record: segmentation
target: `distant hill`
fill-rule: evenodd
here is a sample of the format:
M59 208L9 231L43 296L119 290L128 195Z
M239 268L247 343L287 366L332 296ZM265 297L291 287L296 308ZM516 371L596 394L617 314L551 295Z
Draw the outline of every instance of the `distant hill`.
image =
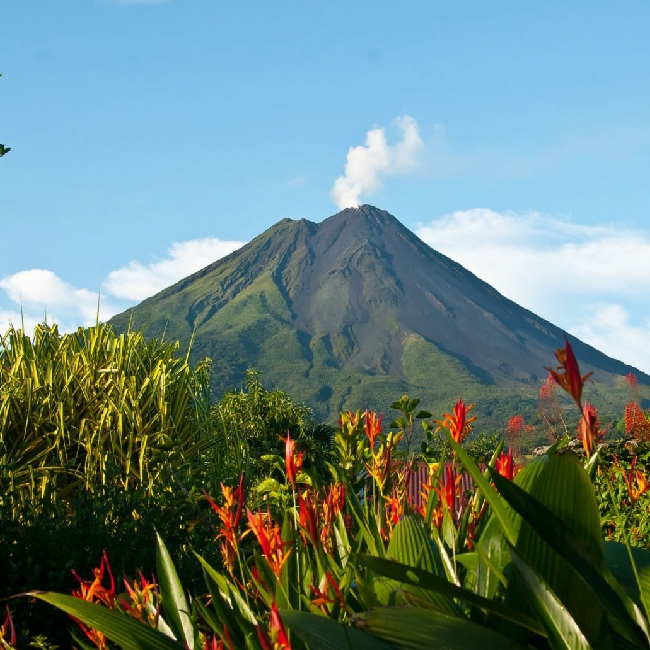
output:
M283 219L237 251L177 283L110 321L118 330L143 327L148 335L179 339L186 346L194 332L193 356L214 359L214 392L239 386L244 371L251 366L261 371L264 385L281 388L313 408L318 417L335 420L341 408L371 407L384 410L404 393L422 398L422 406L438 414L461 395L467 401L477 401L476 412L486 426L503 427L511 414L520 413L530 416L536 411L538 389L547 376L546 366L555 366L553 351L564 344L562 330L511 301L463 267L429 247L388 212L367 205L342 211L319 223ZM596 382L590 389L593 401L619 412L628 397L623 376L633 371L643 384L650 384L650 377L576 339L570 339L584 372L593 371Z

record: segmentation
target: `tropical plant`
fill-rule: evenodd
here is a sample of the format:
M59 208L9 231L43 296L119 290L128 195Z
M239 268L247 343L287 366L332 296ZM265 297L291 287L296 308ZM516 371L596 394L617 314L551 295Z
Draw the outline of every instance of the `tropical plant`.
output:
M202 553L195 554L204 574L206 593L188 598L161 537L157 536L158 585L128 582L126 596L118 595L104 559L90 581L82 578L75 597L49 593L31 594L74 615L97 648L111 640L124 648L308 648L312 650L347 648L554 648L561 649L650 647L650 550L632 549L627 532L621 542L602 541L600 513L593 483L603 459L602 432L595 408L582 400L584 381L568 341L556 354L560 366L551 375L567 392L581 412L578 432L585 454L579 458L562 440L517 473L512 452L496 448L485 471L477 467L461 444L472 432L471 407L460 400L440 419L424 426L445 436L448 454L434 461L427 449L420 455L399 456L398 443L410 426L408 413L387 432L376 412L344 412L335 438L336 454L330 465L332 479L321 485L300 469L305 457L288 431L274 489L255 494L260 506L248 509L243 476L237 488L221 485L221 496L209 495L208 502L218 518L218 537L224 573ZM632 461L626 484L627 497L636 508L648 492L648 478L638 462ZM411 478L422 457L428 462L428 477L420 495L413 495ZM612 499L621 498L610 485L604 484Z

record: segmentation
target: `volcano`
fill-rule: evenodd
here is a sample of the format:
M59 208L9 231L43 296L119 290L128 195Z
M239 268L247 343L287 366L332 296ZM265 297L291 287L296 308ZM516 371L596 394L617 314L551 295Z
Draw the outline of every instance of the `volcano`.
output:
M247 368L260 370L264 384L282 389L314 409L317 417L335 419L342 408L384 408L405 393L420 397L425 408L447 408L461 393L466 401L477 401L477 411L492 425L499 427L509 412L535 410L538 388L547 377L547 366L555 366L554 350L564 345L564 331L513 302L454 261L429 247L389 213L369 205L346 209L318 223L288 219L281 220L241 248L112 319L115 329L144 328L147 335L178 339L186 346L193 336L193 358L208 356L213 360L213 388L217 395L226 388L238 387ZM634 372L641 383L650 384L650 377L569 336L583 373L593 371L597 387L620 388L627 373Z

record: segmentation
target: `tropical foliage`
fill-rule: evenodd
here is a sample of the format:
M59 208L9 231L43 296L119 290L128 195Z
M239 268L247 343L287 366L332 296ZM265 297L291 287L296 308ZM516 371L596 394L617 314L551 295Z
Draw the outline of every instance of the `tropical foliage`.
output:
M252 373L245 388L209 410L201 400L202 368L188 372L184 417L194 422L196 440L177 439L185 455L169 449L162 469L147 463L147 443L138 474L116 443L118 488L126 493L163 484L164 471L193 495L201 483L206 492L184 503L213 527L209 543L193 543L190 554L203 579L186 581L187 572L167 538L173 527L148 532L155 551L156 575L118 573L110 551L96 554L98 568L76 569L71 594L33 591L30 595L74 616L77 647L313 649L338 648L650 648L650 539L647 534L649 483L645 437L647 416L633 398L627 439L616 448L606 445L597 409L583 398L585 381L569 343L556 352L558 366L550 372L555 385L565 390L580 417L577 431L562 436L542 454L527 462L513 444L506 450L500 442L488 458L482 443L485 465L474 462L466 448L479 421L462 398L438 419L419 409L418 401L405 396L392 405L400 414L390 423L368 409L342 413L329 450L323 436L320 461L313 463L314 427L303 409L264 389ZM93 478L85 485L78 462L56 471L29 450L23 457L37 469L35 485L53 485L57 503L65 500L67 485L108 489L110 483L92 464ZM1 633L6 647L13 645L13 618L8 613ZM245 471L266 466L264 481L248 481ZM7 342L3 358L11 360L22 339ZM515 441L523 423L512 423L509 440ZM54 426L49 441L68 440ZM8 502L18 514L21 491ZM84 448L68 457L82 461L88 454ZM191 528L190 518L180 518L178 528ZM186 365L181 358L171 365L180 372ZM413 444L415 431L424 442L418 448ZM26 494L38 495L27 481ZM84 336L99 336L100 327Z

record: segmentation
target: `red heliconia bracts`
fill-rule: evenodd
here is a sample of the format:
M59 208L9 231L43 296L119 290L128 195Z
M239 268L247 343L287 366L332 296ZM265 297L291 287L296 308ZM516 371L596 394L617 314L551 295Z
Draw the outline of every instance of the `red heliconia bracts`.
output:
M94 578L93 581L84 580L73 570L71 571L80 584L79 590L73 590L72 595L77 598L94 603L100 603L112 609L115 604L115 583L106 552L104 550L101 560L99 568L93 569ZM100 650L108 650L107 640L104 634L96 630L89 628L76 618L75 619L84 633L95 645ZM105 573L108 572L109 582L108 588L103 585Z
M5 620L2 626L0 626L0 648L9 647L14 647L17 642L17 638L14 625L8 605L6 607L6 613Z
M637 459L635 456L631 463L627 481L628 485L628 492L633 506L636 503L646 491L650 490L650 482L645 474L640 470L635 468Z
M514 470L513 451L511 447L506 455L503 450L496 462L496 469L500 475L508 479L509 480L513 480L514 476Z
M565 346L555 351L555 355L560 365L554 370L547 368L555 381L567 391L572 397L578 406L582 409L582 392L585 381L594 373L590 372L581 377L577 360L565 333Z
M473 408L474 404L467 406L463 401L461 397L454 407L452 413L445 413L443 421L436 421L437 427L437 431L443 428L447 429L456 443L460 444L465 437L472 431L472 424L476 419L476 417L467 418L467 413Z
M258 625L257 627L258 639L263 650L291 650L291 646L280 616L277 605L274 601L273 603L270 615L269 628L269 632L268 636Z
M597 446L603 438L605 431L600 429L600 424L596 408L588 402L585 402L581 419L578 425L577 439L582 441L585 452L588 458L593 454Z
M291 546L291 542L283 542L279 525L273 523L270 512L264 513L260 511L254 513L249 509L247 512L249 528L255 535L262 550L264 556L275 575L280 578L282 568L292 550L286 550L288 546Z
M295 454L295 441L291 439L290 432L287 432L287 438L280 438L285 444L285 466L287 479L291 484L293 488L295 486L297 475L302 466L303 458L302 452Z
M219 531L218 538L222 538L221 547L221 552L226 566L231 574L233 573L236 554L238 545L240 538L238 531L242 516L244 500L243 490L244 486L244 474L242 474L238 488L233 491L230 487L221 484L222 493L224 497L224 504L222 507L217 505L204 490L204 495L221 520L222 524Z

